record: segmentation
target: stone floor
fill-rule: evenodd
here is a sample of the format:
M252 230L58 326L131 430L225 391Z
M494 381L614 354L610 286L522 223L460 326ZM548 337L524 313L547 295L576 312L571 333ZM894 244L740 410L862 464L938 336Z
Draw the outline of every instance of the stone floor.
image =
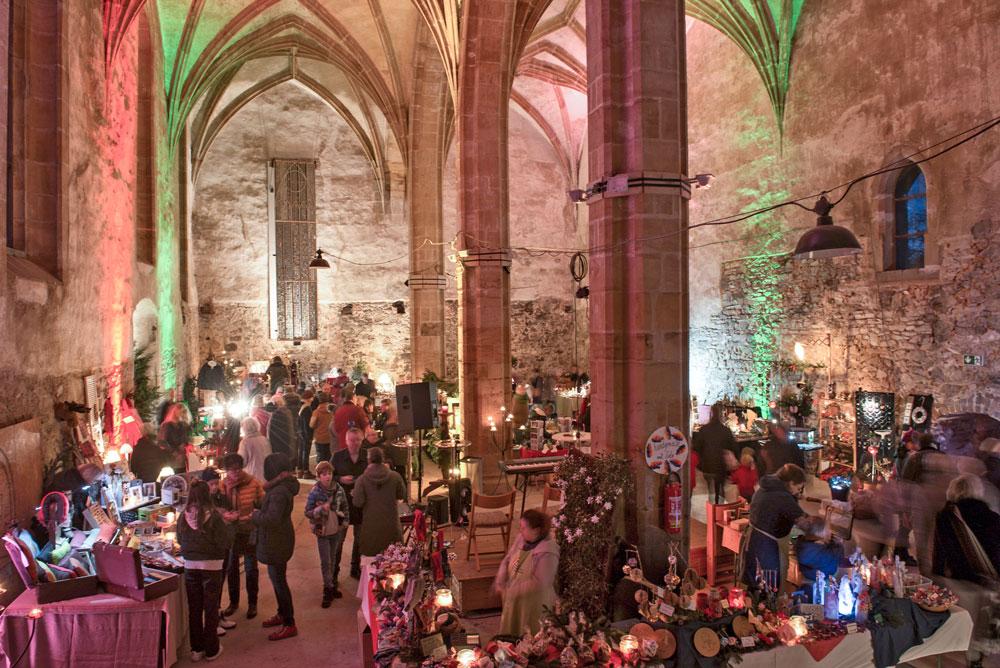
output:
M303 479L292 516L296 532L296 548L288 568L288 577L293 596L298 637L277 642L268 641L267 636L273 630L261 628L261 621L276 612L275 598L264 567L261 574L258 618L251 621L245 620L245 595L239 612L232 618L238 625L220 640L224 649L221 657L210 665L222 668L247 668L248 660L261 667L272 665L335 666L339 668L361 668L357 616L361 601L356 597L357 581L349 577L349 564L346 560L352 547L353 531L349 531L344 550L345 562L341 567L341 587L345 595L326 610L320 607L322 591L319 557L309 524L303 513L306 497L314 481ZM499 630L499 615L484 614L466 619L467 629L489 639ZM179 656L178 667L192 666L189 647L185 645ZM431 462L426 462L424 483L440 475ZM537 486L529 494L529 507L540 502L541 488ZM225 607L228 596L224 591L222 598ZM411 489L416 492L415 482Z

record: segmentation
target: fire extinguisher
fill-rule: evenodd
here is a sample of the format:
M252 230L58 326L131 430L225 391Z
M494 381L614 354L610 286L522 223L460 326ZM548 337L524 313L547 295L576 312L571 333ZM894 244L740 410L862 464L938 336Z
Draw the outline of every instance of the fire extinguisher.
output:
M671 473L667 479L664 492L664 524L668 533L675 534L680 533L683 514L682 493L682 487L680 479L675 474Z

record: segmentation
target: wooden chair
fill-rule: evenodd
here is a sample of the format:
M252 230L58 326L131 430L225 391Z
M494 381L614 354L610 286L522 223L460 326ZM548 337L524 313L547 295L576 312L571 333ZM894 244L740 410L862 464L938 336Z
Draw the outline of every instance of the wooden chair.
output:
M562 490L547 483L546 483L543 489L543 493L542 504L540 510L544 513L549 514L548 505L550 501L555 502L552 513L557 512L564 504L563 494Z
M477 538L484 535L502 537L504 544L503 551L482 552L485 554L498 554L505 555L509 547L511 523L513 519L514 506L516 495L516 489L507 493L496 495L487 495L473 492L467 547L466 560L470 559L470 553L474 552L477 571L481 570L480 563L480 553ZM484 532L483 529L500 531Z

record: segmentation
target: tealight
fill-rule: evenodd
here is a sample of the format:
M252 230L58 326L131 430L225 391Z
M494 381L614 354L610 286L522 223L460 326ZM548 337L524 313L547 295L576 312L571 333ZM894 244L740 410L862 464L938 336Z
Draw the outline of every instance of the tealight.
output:
M619 643L619 648L622 653L627 655L638 650L639 644L638 638L633 635L629 634L622 637Z
M464 668L468 668L476 662L476 652L472 649L467 648L459 651L456 656L459 665Z
M436 590L435 601L436 605L440 608L450 608L453 604L453 596L451 590L446 588L441 588Z
M805 617L800 615L792 615L789 619L790 624L795 631L798 638L800 638L808 634L808 626Z
M394 589L398 589L405 581L406 577L404 573L394 573L389 575L389 580L393 588Z
M27 616L31 619L36 620L43 616L43 610L37 607L30 610Z

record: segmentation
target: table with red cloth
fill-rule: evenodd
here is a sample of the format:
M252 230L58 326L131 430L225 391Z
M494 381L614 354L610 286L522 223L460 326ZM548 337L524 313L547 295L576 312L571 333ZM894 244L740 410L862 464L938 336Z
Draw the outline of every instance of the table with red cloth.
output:
M28 645L33 625L34 635L19 665L52 668L155 668L159 666L171 666L177 662L177 655L187 636L182 586L173 592L153 600L144 602L107 593L38 605L35 589L27 589L12 602L0 617L0 666L8 668ZM42 610L42 616L35 621L27 616L36 607Z

